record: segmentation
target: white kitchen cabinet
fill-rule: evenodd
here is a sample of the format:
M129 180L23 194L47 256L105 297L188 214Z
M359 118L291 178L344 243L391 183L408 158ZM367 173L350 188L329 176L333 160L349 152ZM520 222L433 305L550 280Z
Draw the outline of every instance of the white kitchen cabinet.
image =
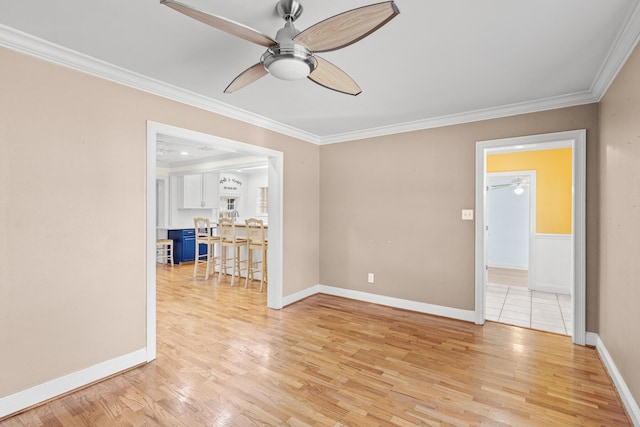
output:
M178 208L185 209L203 209L218 208L219 178L219 173L207 173L186 175L178 177Z
M203 175L203 200L207 208L218 208L219 204L219 173L207 173Z

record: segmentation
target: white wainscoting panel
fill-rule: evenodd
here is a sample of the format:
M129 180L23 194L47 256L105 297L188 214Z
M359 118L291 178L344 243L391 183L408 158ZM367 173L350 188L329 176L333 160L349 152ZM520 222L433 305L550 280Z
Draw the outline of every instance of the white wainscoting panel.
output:
M535 283L530 284L530 289L540 291L551 292L572 295L572 236L569 234L544 234L538 233L536 236L536 254L535 263L536 272Z

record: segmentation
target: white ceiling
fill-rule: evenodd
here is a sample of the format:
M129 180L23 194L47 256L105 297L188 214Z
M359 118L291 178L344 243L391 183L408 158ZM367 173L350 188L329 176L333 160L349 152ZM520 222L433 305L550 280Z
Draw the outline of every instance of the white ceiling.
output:
M309 81L286 82L267 76L231 95L222 92L236 75L259 60L264 48L202 24L152 0L64 1L21 0L0 2L0 44L43 57L197 105L314 142L324 143L546 109L597 101L637 41L640 33L640 0L395 0L401 14L372 35L346 48L321 55L345 71L358 82L364 93L354 97L327 90ZM185 3L244 24L273 37L284 21L275 14L275 0L180 0ZM343 11L373 3L378 0L300 0L305 10L295 25L300 31L323 19Z
M258 157L253 153L227 147L226 145L201 142L168 135L158 134L156 141L156 165L160 167L171 168L173 172L182 172L199 169L226 171L234 171L249 174L265 173L268 163L266 157Z
M158 135L156 143L156 164L160 167L172 167L192 165L200 163L204 161L221 161L233 159L239 156L236 152L220 148L209 144L193 142L188 140L167 135Z

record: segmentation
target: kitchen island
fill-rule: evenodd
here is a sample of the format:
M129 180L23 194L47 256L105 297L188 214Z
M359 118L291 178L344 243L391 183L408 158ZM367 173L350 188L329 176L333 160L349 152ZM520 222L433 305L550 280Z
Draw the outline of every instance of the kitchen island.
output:
M195 228L192 226L169 226L165 227L157 227L157 239L171 239L174 243L173 255L175 264L187 262L193 262L195 259ZM244 220L236 222L237 234L241 238L245 236L244 230L246 227ZM207 246L202 244L199 250L200 254L207 254ZM217 225L215 222L211 222L212 235L216 235ZM268 225L264 224L265 229L268 230Z

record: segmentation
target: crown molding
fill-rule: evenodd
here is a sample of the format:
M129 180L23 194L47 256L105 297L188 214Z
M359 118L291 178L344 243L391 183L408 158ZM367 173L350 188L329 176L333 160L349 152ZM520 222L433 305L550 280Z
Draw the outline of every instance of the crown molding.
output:
M0 45L19 52L156 95L199 108L285 135L318 145L338 143L479 121L599 102L640 40L640 1L638 1L632 13L624 24L598 73L590 90L554 97L436 117L379 127L325 136L320 136L268 118L145 76L55 44L0 24Z
M634 9L621 28L596 77L592 86L591 91L598 102L600 101L631 54L640 40L640 1L637 1Z
M310 133L230 105L134 72L36 37L4 25L0 24L0 46L50 62L152 94L166 98L212 112L282 134L316 144L320 143L320 137Z
M637 45L640 41L640 1L636 0L636 5L619 32L598 73L589 91L578 92L571 94L514 104L425 119L364 130L326 136L321 138L321 144L330 144L428 129L473 122L561 108L599 102L602 98Z
M330 144L351 141L368 138L372 138L394 134L409 132L474 122L511 116L593 103L598 101L589 90L566 95L484 109L408 122L364 130L323 137L322 144Z

